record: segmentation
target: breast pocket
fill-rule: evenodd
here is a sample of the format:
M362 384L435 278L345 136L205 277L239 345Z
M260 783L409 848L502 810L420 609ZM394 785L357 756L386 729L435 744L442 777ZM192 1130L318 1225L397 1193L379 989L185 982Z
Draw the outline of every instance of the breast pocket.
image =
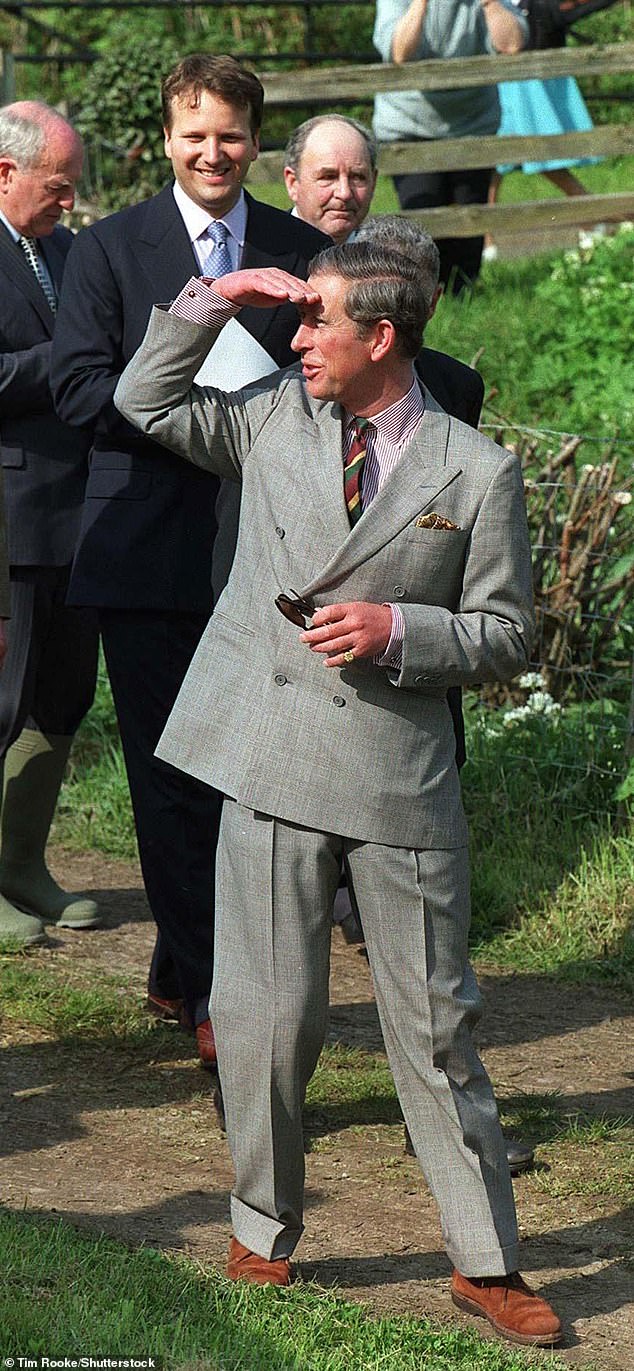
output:
M467 531L460 529L452 530L421 528L414 525L409 528L406 535L408 546L408 555L420 553L421 558L430 559L458 558L462 560L469 535Z

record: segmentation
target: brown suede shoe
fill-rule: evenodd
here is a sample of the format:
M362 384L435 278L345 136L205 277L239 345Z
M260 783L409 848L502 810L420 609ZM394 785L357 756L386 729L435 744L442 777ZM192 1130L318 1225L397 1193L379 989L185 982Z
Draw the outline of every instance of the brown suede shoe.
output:
M280 1286L289 1286L292 1279L290 1259L286 1258L267 1260L245 1247L233 1236L230 1242L227 1269L227 1276L233 1280L242 1279L259 1285L272 1284Z
M451 1284L451 1297L456 1306L474 1315L486 1318L497 1331L513 1342L532 1345L551 1346L560 1341L562 1334L560 1321L548 1303L528 1287L518 1272L499 1277L467 1278L454 1269Z
M217 1073L217 1055L214 1035L211 1023L208 1019L196 1026L195 1031L200 1062L204 1069Z

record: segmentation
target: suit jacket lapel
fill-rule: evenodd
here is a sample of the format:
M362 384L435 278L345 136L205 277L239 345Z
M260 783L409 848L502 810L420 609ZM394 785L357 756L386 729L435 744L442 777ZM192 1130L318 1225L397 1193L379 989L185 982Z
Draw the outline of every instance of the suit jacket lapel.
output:
M292 271L295 259L291 262L287 252L281 252L275 241L271 241L270 227L268 232L259 202L245 192L247 207L247 221L244 247L241 264L242 269L253 269L264 267L278 266ZM255 339L266 348L266 336L274 324L277 309L266 310L245 306L240 313L240 322Z
M165 303L172 300L191 276L201 274L185 225L174 198L172 187L168 186L148 203L148 212L138 232L133 248L142 269L151 278L155 299Z
M59 297L64 269L65 255L60 249L57 237L58 230L54 229L52 234L38 241L38 246L45 260L55 288L56 293Z
M306 499L309 503L317 541L325 558L332 559L351 534L349 518L344 498L342 442L342 421L340 405L328 402L317 406L315 414L303 414L301 427L298 433L298 465L306 484Z
M302 587L302 593L309 595L316 593L350 573L388 543L410 522L414 515L431 505L439 493L461 473L461 467L447 465L447 449L450 426L449 418L440 408L429 393L425 391L426 409L420 428L399 462L357 524L350 529L343 499L343 479L341 475L341 498L347 530L347 535L308 586ZM317 499L325 499L323 478L316 488ZM339 417L339 468L341 468L341 421ZM322 476L327 472L324 461ZM331 510L324 504L324 513Z
M41 287L21 248L11 237L4 225L0 223L0 260L7 274L35 310L49 335L52 336L54 325L54 316Z

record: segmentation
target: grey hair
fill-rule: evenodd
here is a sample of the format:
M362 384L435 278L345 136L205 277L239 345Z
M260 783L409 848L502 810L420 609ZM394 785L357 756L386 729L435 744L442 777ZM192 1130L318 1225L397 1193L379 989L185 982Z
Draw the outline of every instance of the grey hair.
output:
M305 121L296 127L289 139L285 151L285 165L291 168L294 173L298 176L301 161L308 138L314 129L326 124L339 123L351 128L359 134L365 143L372 171L376 170L378 154L378 144L371 130L358 120L351 117L330 113L313 117Z
M425 326L429 317L429 303L420 285L420 272L416 262L401 253L374 243L355 242L326 248L311 260L309 271L311 277L319 275L335 275L350 283L345 294L345 310L348 317L354 322L361 337L381 319L388 319L394 327L398 351L401 356L414 359L420 349Z
M429 284L432 296L438 286L440 271L440 255L439 250L432 236L417 223L396 214L368 217L356 232L355 242L370 242L396 251L412 259L419 267L424 276L424 289Z
M31 169L41 161L46 145L46 136L44 115L50 113L48 105L40 104L37 108L42 110L42 117L38 118L36 114L31 117L18 113L12 105L0 107L0 155L12 157L21 168Z

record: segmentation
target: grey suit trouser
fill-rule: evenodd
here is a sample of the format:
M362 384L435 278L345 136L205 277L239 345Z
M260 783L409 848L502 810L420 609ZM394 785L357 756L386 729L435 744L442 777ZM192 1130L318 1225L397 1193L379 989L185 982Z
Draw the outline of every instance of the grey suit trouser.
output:
M240 1243L268 1259L292 1254L302 1232L304 1172L302 1104L324 1040L327 1022L331 912L344 854L360 905L384 1041L404 1115L421 1166L440 1209L444 1241L452 1263L465 1275L495 1275L518 1268L517 1226L509 1171L491 1084L472 1043L471 1030L479 1014L479 992L468 960L469 876L467 849L422 851L361 842L283 822L225 800L217 860L216 958L211 1006L227 1120L227 1134L237 1176L232 1201L233 1230Z

